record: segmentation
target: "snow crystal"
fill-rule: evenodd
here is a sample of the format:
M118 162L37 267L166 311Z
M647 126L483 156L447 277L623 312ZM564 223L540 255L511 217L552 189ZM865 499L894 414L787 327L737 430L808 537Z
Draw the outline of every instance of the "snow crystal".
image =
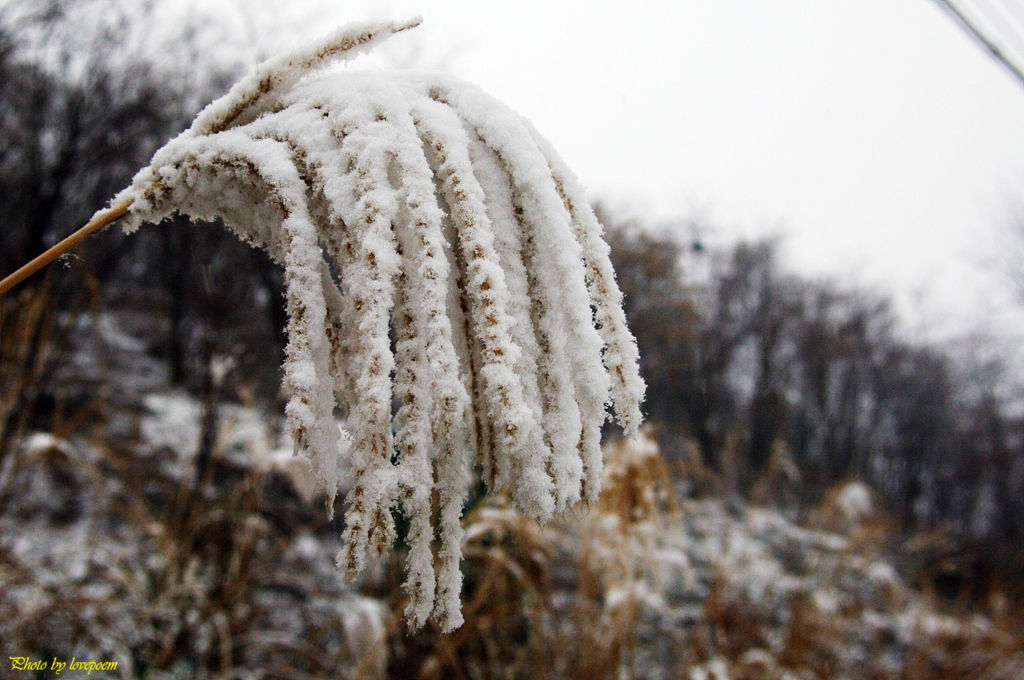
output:
M720 657L716 657L705 664L693 667L689 672L690 680L730 680L730 676L728 672L728 667L726 661Z
M870 490L863 482L852 482L843 486L836 497L836 506L847 522L855 523L869 517L873 511L872 495Z
M64 440L55 436L51 433L37 432L27 437L24 441L23 445L26 456L33 457L52 451L58 451L68 456L72 455L70 445Z
M193 399L181 394L152 394L146 396L143 402L149 412L140 420L140 432L145 450L159 450L165 448L175 453L178 459L188 460L198 451L200 434L199 425L202 410L200 404Z
M880 561L874 561L867 567L866 574L869 580L878 585L893 586L897 585L901 582L895 569L891 564Z
M820 589L812 592L811 599L818 611L828 614L837 614L840 610L841 603L839 595L836 591L829 589Z

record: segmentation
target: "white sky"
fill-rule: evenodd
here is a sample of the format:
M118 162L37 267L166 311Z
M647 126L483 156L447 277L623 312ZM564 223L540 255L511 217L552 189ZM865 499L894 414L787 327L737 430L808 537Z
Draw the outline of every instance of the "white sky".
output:
M987 56L930 0L678 0L674 2L601 2L457 0L370 2L365 0L291 16L290 22L312 17L312 33L322 33L345 21L423 14L424 25L393 40L389 58L401 61L414 52L426 66L439 65L480 85L526 116L550 139L597 198L665 222L701 213L736 235L784 234L786 262L799 272L849 278L895 292L905 314L935 326L973 324L991 309L1004 314L991 324L1024 323L1024 312L1008 309L1009 284L987 264L1002 251L997 235L1015 203L1024 205L1024 89ZM281 28L280 17L252 20L275 25L277 39L285 44L295 38Z

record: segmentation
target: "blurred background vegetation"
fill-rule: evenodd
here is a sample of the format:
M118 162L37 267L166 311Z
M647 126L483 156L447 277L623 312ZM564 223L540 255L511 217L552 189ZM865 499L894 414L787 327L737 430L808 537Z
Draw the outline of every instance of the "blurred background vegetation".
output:
M711 224L689 223L666 229L599 207L648 383L645 440L629 446L609 431L609 470L601 506L542 530L512 515L499 500L467 506L466 626L449 636L403 628L399 555L357 584L344 584L332 565L341 526L328 522L280 440L279 370L283 349L282 275L265 257L214 225L172 221L125 237L112 228L0 301L0 642L0 656L103 656L123 661L115 677L381 677L980 678L1024 677L1024 417L1020 376L1009 369L1006 349L981 335L943 344L911 337L882 292L788 273L777 240L719 242ZM154 1L130 7L114 0L13 0L0 5L0 269L6 275L82 224L204 106L240 76L254 47L212 20L168 26Z

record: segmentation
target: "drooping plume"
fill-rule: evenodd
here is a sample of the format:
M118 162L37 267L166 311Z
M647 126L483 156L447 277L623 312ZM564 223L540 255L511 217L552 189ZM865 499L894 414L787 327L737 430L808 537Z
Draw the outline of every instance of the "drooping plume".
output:
M177 213L204 220L220 219L243 240L264 248L285 268L288 339L284 386L289 396L285 414L299 453L309 459L331 507L338 487L339 430L333 414L337 403L346 411L353 483L346 500L344 546L337 562L351 575L360 572L371 553L388 551L396 536L391 510L400 509L409 520L407 569L408 619L417 626L433 616L445 631L460 626L462 507L476 465L492 492L505 492L520 512L542 523L581 500L596 500L601 478L600 432L611 405L628 435L637 432L643 389L635 342L628 330L601 229L575 177L530 124L474 86L444 75L376 71L326 72L323 68L419 22L356 25L343 28L304 51L267 61L199 115L191 128L162 148L113 203L130 202L127 229Z

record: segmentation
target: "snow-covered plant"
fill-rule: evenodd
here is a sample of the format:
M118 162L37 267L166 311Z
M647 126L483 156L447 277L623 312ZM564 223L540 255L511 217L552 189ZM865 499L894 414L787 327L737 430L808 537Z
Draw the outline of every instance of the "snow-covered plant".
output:
M201 112L189 129L163 147L113 202L130 231L178 212L202 220L220 219L243 240L266 249L285 268L289 339L284 369L288 423L298 450L309 459L332 507L338 484L339 430L333 414L337 402L344 407L351 436L352 486L347 498L345 545L337 561L350 575L362 571L371 548L383 554L395 540L394 509L408 517L407 617L417 626L433 616L445 631L461 625L460 518L472 467L478 463L490 491L508 493L518 511L542 523L577 502L597 499L601 476L600 433L611 403L627 435L637 432L643 389L635 342L628 329L602 231L575 176L528 122L474 86L437 73L325 70L330 63L349 58L392 34L418 24L414 22L349 25L300 52L269 60Z

